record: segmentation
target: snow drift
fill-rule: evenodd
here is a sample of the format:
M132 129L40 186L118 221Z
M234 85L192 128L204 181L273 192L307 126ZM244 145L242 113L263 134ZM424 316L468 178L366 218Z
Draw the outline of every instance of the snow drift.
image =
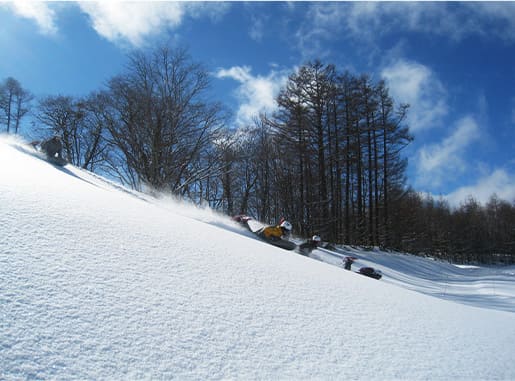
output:
M515 379L515 314L512 275L506 273L497 290L502 309L476 299L474 307L455 302L460 298L429 296L433 280L422 277L408 265L413 257L358 253L363 263L380 267L385 277L380 282L342 269L337 266L276 248L253 238L226 217L169 201L157 200L123 188L97 176L69 165L60 169L48 163L22 143L4 138L0 140L0 379L412 379ZM343 253L318 250L313 253L326 262L336 261ZM474 288L474 276L463 280L459 286L469 291ZM446 271L448 284L452 283L452 272Z

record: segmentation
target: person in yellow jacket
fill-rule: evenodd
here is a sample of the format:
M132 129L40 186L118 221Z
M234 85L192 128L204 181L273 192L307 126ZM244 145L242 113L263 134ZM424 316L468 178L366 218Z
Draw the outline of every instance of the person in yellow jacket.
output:
M287 221L282 221L279 225L275 226L268 226L262 229L259 234L265 238L271 240L277 240L282 238L288 236L292 229L291 223Z

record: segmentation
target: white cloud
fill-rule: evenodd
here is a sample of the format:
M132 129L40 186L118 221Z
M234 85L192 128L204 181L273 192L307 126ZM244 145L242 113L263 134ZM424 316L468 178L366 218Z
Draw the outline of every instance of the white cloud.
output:
M496 194L501 199L511 202L515 202L515 175L511 175L503 169L497 169L490 174L479 179L476 184L459 188L446 196L445 197L452 206L458 206L470 196L483 204L483 205L487 203L492 195Z
M381 75L387 82L391 94L397 102L410 104L407 121L411 131L415 132L421 130L440 126L442 118L447 114L447 107L445 102L447 94L442 84L431 70L427 67L419 63L400 60L383 69Z
M467 168L468 164L463 157L467 148L480 137L480 132L479 127L474 118L467 116L458 121L452 134L444 139L441 143L423 146L419 151L417 157L417 185L425 186L430 185L434 187L440 185L443 180L459 173L463 173Z
M41 33L47 35L54 35L57 33L58 29L55 22L56 15L54 10L50 8L49 3L32 1L14 1L10 2L5 2L1 4L10 9L15 15L35 21L38 26Z
M248 66L236 66L229 69L221 69L215 74L219 78L231 78L239 82L243 83L249 81L253 78L250 73L252 69Z
M176 27L180 25L184 12L184 8L182 3L172 2L168 3L152 2L145 3L141 2L114 2L106 1L104 2L82 2L79 4L82 11L88 14L91 19L92 25L98 34L113 42L126 40L131 44L135 46L139 46L144 42L144 37L157 32L165 25L172 27Z
M92 26L97 33L108 40L116 43L121 42L127 42L134 46L141 46L148 36L159 34L165 28L176 28L180 26L185 16L196 18L207 16L214 22L218 22L230 5L226 3L190 2L181 1L175 2L162 1L148 2L106 1L82 1L77 3L82 11L90 17ZM33 20L37 23L41 33L52 36L58 32L55 8L63 7L70 3L19 0L15 1L0 2L0 6L10 9L15 15Z
M144 42L146 37L157 34L165 28L178 28L186 15L194 18L209 15L215 22L228 7L224 5L216 6L199 2L143 2L105 1L103 2L80 2L79 5L82 11L88 14L91 19L92 25L98 34L113 42L128 42L134 46L141 46Z
M253 76L251 73L251 68L247 66L242 67L236 66L229 69L221 69L215 74L219 78L230 78L235 80L240 83L236 91L236 95L240 104L236 116L236 122L238 126L245 126L251 124L254 117L258 116L260 112L272 113L276 108L276 104L275 99L281 88L286 82L288 77L286 73L273 70L266 76Z

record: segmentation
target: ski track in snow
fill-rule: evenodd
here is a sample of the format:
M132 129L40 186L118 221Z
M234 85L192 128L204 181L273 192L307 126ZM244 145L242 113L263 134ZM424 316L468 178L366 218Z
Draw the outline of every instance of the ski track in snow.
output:
M356 379L423 379L440 380L515 379L515 309L514 268L485 267L465 269L432 260L393 253L369 252L347 247L331 252L321 249L311 253L318 261L265 244L223 216L165 199L155 199L129 190L69 165L61 169L48 164L19 142L0 138L0 380L44 379ZM341 269L341 258L348 254L359 258L352 269L370 265L382 270L384 278L378 281Z

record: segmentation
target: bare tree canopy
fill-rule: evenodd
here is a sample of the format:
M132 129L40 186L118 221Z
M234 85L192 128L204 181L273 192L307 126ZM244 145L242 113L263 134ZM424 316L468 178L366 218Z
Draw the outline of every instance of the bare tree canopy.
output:
M34 97L28 90L24 89L16 79L9 77L0 84L0 124L5 125L7 134L12 131L16 134L19 132L21 120L30 110L30 103Z
M211 143L216 137L224 123L221 104L206 100L209 87L209 79L207 71L199 64L193 62L185 50L173 50L167 47L162 47L148 54L139 52L131 55L126 74L115 77L109 83L110 103L109 107L113 122L108 127L112 141L123 153L127 166L134 170L140 181L158 189L169 190L175 193L187 193L191 185L205 174L202 161Z
M383 82L373 83L368 76L353 76L348 73L339 73L335 66L316 61L307 63L292 74L277 98L278 111L266 120L280 153L275 160L280 162L273 177L276 193L280 199L279 208L268 217L273 218L279 214L286 213L296 221L301 232L306 235L317 232L332 240L370 245L384 245L388 240L388 226L389 194L392 189L404 187L406 162L398 154L412 139L405 124L406 105L395 107Z
M40 100L37 108L36 117L40 124L44 136L53 135L59 136L62 140L64 148L64 155L67 161L73 164L93 171L97 164L101 164L105 158L102 155L106 148L106 142L103 135L108 119L105 114L105 104L107 99L102 93L93 93L85 98L74 98L70 96L49 96Z

